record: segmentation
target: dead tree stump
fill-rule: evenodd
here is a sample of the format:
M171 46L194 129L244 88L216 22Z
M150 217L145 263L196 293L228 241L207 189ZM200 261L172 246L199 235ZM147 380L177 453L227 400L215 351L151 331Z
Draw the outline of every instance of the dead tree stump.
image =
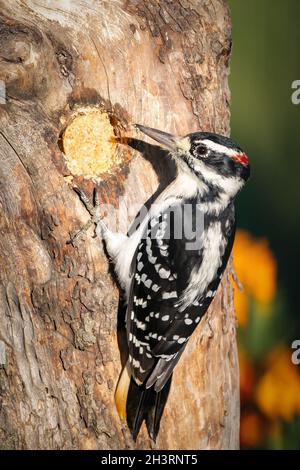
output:
M229 134L229 95L228 84L231 24L227 2L223 0L79 1L14 0L0 3L0 76L2 91L0 116L0 359L0 448L19 449L119 449L129 448L197 449L237 449L239 444L239 381L235 327L231 288L227 275L212 306L193 336L175 372L171 391L156 445L151 443L144 428L135 445L125 424L120 421L115 409L114 392L121 366L116 332L119 291L110 273L103 247L91 232L75 247L67 243L71 235L88 220L88 215L71 186L77 184L90 194L95 185L102 201L118 209L120 198L128 209L144 203L156 190L159 184L155 165L126 146L103 140L94 145L102 130L116 136L133 135L129 124L136 122L183 135L198 129ZM160 172L164 172L164 163L160 163Z

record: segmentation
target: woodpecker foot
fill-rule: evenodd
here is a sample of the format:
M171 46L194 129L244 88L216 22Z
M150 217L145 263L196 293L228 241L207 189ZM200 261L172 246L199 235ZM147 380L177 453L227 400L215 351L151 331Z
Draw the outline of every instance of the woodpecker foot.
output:
M96 189L94 188L93 194L93 198L91 200L79 187L73 187L74 191L78 194L86 209L89 213L91 217L85 225L76 233L70 239L67 243L70 244L75 244L87 231L93 224L95 228L99 223L103 225L103 228L106 228L105 224L102 221L102 217L100 214L100 203Z

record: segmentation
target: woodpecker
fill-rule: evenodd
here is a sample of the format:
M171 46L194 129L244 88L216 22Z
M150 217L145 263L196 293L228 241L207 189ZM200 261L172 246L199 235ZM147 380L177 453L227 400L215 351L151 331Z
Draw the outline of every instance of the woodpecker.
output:
M173 180L159 195L138 228L130 236L110 231L96 212L92 213L96 226L96 233L104 239L108 254L114 265L115 271L126 298L126 325L128 348L128 361L120 377L115 396L116 404L120 417L125 418L135 440L142 424L145 419L150 437L155 440L159 430L160 422L171 384L172 373L182 354L189 339L210 305L218 288L232 249L235 233L235 220L234 199L250 176L249 158L240 147L228 137L208 132L195 132L182 137L140 125L135 125L137 129L157 142L166 152L167 157L175 160L176 174Z

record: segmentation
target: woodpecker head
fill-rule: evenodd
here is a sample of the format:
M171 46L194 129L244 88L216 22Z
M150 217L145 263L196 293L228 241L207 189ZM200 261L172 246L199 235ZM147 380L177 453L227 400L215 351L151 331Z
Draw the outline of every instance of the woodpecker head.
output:
M190 172L209 186L212 186L226 192L229 196L234 197L248 179L250 174L250 168L248 158L241 148L233 141L230 138L216 134L207 132L195 132L182 137L177 136L147 127L139 125L134 125L142 132L158 142L164 147L169 150L176 161L180 170Z

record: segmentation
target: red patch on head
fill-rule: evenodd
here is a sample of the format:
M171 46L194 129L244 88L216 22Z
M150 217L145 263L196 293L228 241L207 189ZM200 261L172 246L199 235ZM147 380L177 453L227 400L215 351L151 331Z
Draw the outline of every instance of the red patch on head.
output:
M232 157L234 160L244 165L248 165L249 163L249 161L247 155L244 153L238 153Z

